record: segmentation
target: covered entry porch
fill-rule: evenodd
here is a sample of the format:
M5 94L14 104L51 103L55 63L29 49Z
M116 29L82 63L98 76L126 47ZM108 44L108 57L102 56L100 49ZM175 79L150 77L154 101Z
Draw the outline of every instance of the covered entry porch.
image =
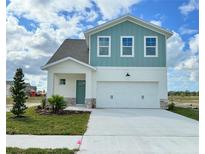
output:
M65 100L67 101L69 105L83 105L85 104L86 86L86 79L85 74L61 74L58 73L54 74L54 85L53 90L54 88L54 94L58 94L59 95L64 96Z
M93 99L92 94L92 72L93 74L95 70L96 69L91 66L83 63L83 64L78 62L78 61L71 59L65 61L50 67L48 69L47 97L51 97L53 95L57 94L63 96L68 105L68 106L83 105L89 108L91 108L94 104L95 106L95 99Z

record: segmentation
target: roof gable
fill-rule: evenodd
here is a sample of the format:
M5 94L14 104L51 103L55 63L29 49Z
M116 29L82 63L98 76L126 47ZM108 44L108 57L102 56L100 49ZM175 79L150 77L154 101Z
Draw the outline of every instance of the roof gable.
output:
M88 63L89 56L88 47L84 39L66 39L57 50L54 54L49 60L46 65L53 63L67 57L71 57L80 61L85 62L83 63Z
M59 64L69 60L79 64L88 68L93 69L91 70L96 70L96 68L88 64L83 62L71 57L68 57L61 59L52 63L47 64L41 67L42 71L43 70L49 69L48 68Z
M130 15L126 15L121 17L105 23L96 27L92 28L84 32L86 38L90 37L88 36L94 34L103 30L110 28L123 22L128 21L134 23L138 25L146 28L159 33L166 36L168 39L171 35L172 37L172 32L169 31L164 28L161 27L153 24L149 22L144 21L138 18L134 17Z

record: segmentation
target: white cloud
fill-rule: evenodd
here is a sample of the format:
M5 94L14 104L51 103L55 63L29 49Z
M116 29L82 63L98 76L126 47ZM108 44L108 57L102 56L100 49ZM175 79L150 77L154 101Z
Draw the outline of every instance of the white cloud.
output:
M177 70L173 68L168 68L168 90L177 90L177 91L181 90L183 91L188 90L193 91L198 90L199 83L197 79L197 73L192 73L191 71L183 70ZM195 72L197 72L196 70Z
M181 26L179 29L180 34L185 35L189 35L196 34L198 31L199 30L188 28L185 26Z
M107 19L111 19L123 14L131 12L130 11L130 7L135 4L137 4L142 0L94 0L96 4L99 8L104 20Z
M28 68L26 69L30 68L30 65L25 65L25 68Z
M86 13L87 18L86 16L87 20L87 21L91 22L95 21L98 17L98 14L94 11L91 11L89 12Z
M198 58L195 56L193 56L183 61L176 65L175 69L180 70L182 69L187 70L194 70L198 69L199 61L198 63Z
M10 14L14 14L18 16L22 16L26 18L32 19L38 22L44 22L53 23L55 20L57 25L61 19L59 19L58 14L61 11L65 11L69 12L76 11L76 12L80 11L84 12L86 8L88 8L92 7L92 4L90 0L76 0L72 1L58 0L47 1L37 0L26 0L23 4L21 0L12 0L8 6L7 7L7 12Z
M106 20L100 20L96 23L99 25L106 23Z
M153 24L160 26L162 25L162 22L159 20L151 20L150 22Z
M191 81L198 82L199 80L199 71L197 70L195 70L191 72L189 80L190 79Z
M82 20L93 21L99 16L90 9L93 5L90 0L78 0L72 1L56 0L48 1L32 0L28 0L23 3L19 0L11 0L7 7L7 79L12 79L12 78L17 67L21 67L24 69L26 80L33 84L45 89L46 83L45 72L40 69L41 66L45 64L50 57L57 49L64 39L71 37L78 37L82 38L84 37L82 32L84 27L81 23ZM30 31L23 26L19 24L19 19L22 17L29 20L33 20L37 25L34 30ZM61 14L62 11L69 12L76 11L71 15L65 15ZM88 11L85 9L90 8Z
M197 54L198 52L198 34L197 34L190 38L190 40L188 46L190 48L186 49L183 47L185 47L185 43L182 39L178 33L174 32L174 35L168 40L167 45L168 68L173 68L173 71L184 71L182 72L186 73L186 78L182 79L185 80L187 81L185 82L192 81L198 82L198 78L199 58ZM170 82L175 82L176 78L174 77L170 79L172 81Z
M182 4L179 8L179 9L181 13L181 14L186 15L187 15L191 12L195 10L198 10L199 6L199 4L198 0L189 0L189 2L187 3Z
M46 73L40 75L36 75L25 73L25 82L30 83L32 85L36 85L38 89L36 90L46 90L47 85L48 84L44 81L47 80L47 76Z
M193 36L189 41L189 46L190 50L193 54L197 54L199 50L198 44L199 38L199 34L197 34Z
M185 54L183 54L183 50L185 46L185 42L182 39L178 33L174 32L173 31L173 35L172 37L168 39L167 44L167 62L169 67L173 67L183 59L184 59Z

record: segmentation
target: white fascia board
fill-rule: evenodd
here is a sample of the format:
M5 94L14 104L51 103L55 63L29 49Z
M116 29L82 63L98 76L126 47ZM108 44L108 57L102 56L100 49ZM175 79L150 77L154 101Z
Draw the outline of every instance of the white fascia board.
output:
M55 62L45 65L40 68L43 70L45 70L50 67L56 65L65 61L70 60L80 64L94 70L96 70L96 68L90 65L80 61L74 58L70 57L65 57L67 58L64 58Z

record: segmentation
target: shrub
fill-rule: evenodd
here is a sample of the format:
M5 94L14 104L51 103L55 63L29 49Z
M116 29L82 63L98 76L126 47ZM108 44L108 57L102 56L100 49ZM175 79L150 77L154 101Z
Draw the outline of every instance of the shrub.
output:
M42 109L45 109L46 103L46 98L43 98L41 101L41 105Z
M53 95L52 97L48 98L48 101L52 108L52 112L56 113L60 111L58 110L61 110L65 108L66 106L66 104L64 100L64 97L59 95Z
M172 103L168 105L168 110L173 110L175 106L175 105L172 101Z

